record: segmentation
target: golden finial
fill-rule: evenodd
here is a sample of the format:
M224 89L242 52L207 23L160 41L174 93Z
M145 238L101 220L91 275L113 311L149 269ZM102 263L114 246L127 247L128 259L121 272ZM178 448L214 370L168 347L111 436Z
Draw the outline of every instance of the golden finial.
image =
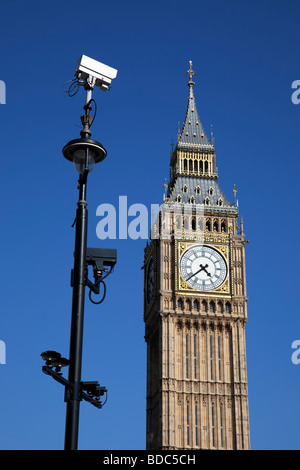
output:
M234 183L234 189L233 190L235 202L235 205L237 205L236 196L237 191L236 186Z
M214 135L213 126L211 123L211 143L214 144Z
M240 234L243 235L244 235L243 228L243 218L241 215L240 220Z
M189 63L189 67L190 67L188 71L187 70L187 74L188 74L190 78L190 82L193 83L192 80L192 79L195 74L195 73L192 68L192 62L190 59Z
M165 178L165 182L163 186L164 186L165 190L164 195L164 201L166 199L166 195L168 186L167 182L167 178Z

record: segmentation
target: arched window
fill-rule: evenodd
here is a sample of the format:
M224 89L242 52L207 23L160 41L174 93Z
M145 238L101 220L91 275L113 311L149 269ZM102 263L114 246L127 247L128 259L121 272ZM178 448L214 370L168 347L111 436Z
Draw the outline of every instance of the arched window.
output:
M225 307L225 311L226 313L230 313L231 311L231 307L229 302L226 302Z
M186 342L185 346L186 352L185 357L186 355L186 378L189 378L189 337L190 336L186 335L186 339L185 344Z
M226 225L225 221L222 221L221 224L221 232L226 232Z
M184 162L184 169L186 172L187 168L187 161L185 158L183 162Z
M206 221L206 230L211 231L211 223L209 219Z
M191 204L195 204L195 200L194 196L191 196L190 198L190 202Z
M192 217L192 221L191 226L193 231L197 230L196 229L196 217Z
M211 186L208 191L209 195L213 195L214 191L213 187Z
M213 355L213 337L214 336L210 335L210 379L213 380L214 378L214 372ZM214 425L213 421L215 420L212 420L212 425L214 430ZM214 446L214 443L213 444Z
M223 200L224 199L220 198L218 200L218 205L221 206L223 205Z
M179 202L179 204L182 200L181 196L179 194L177 197L177 202Z
M206 197L204 203L206 205L210 205L210 201L209 197Z
M180 309L184 308L183 307L183 302L181 298L179 298L177 302L177 307Z
M211 312L215 312L215 305L213 301L212 300L209 304L209 311Z
M186 193L188 192L188 188L186 184L183 186L183 192Z
M213 226L213 231L218 231L218 222L216 221L214 221Z
M185 230L189 230L189 217L187 216L183 216L183 229Z
M197 195L201 194L201 189L199 185L197 185L197 188L196 186L195 191Z

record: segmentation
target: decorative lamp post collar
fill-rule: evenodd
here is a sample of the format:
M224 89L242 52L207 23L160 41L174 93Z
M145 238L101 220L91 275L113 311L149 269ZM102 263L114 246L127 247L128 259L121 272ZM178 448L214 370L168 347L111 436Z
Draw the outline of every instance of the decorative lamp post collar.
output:
M90 106L92 99L84 106L85 114L81 116L81 122L83 127L80 133L82 138L72 140L66 144L62 150L63 155L68 161L72 161L75 169L79 174L88 173L92 171L95 164L104 160L107 155L107 152L103 145L97 141L90 138L91 134L90 128L94 118L92 117L89 112L92 108Z

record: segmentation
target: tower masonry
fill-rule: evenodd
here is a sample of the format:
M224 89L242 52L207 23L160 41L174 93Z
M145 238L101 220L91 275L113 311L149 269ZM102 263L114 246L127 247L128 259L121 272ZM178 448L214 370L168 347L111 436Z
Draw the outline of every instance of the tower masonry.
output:
M247 300L245 266L245 247L247 243L243 230L243 221L239 215L235 186L233 203L229 202L219 187L214 138L208 138L199 117L195 102L192 63L190 62L188 86L189 93L185 120L170 159L170 178L158 218L152 228L150 242L145 249L144 260L144 306L145 338L147 345L147 425L146 446L148 450L223 449L250 449L245 333L247 318Z

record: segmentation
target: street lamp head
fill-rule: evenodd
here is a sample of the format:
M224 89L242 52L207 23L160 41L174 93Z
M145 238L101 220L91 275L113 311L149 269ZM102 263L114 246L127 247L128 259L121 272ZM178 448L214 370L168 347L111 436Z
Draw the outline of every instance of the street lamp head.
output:
M95 140L86 137L82 137L79 139L75 139L66 144L62 151L64 156L67 160L72 161L75 169L78 173L83 174L85 168L89 173L93 170L95 163L98 163L104 160L107 155L107 151L105 149L102 144Z

